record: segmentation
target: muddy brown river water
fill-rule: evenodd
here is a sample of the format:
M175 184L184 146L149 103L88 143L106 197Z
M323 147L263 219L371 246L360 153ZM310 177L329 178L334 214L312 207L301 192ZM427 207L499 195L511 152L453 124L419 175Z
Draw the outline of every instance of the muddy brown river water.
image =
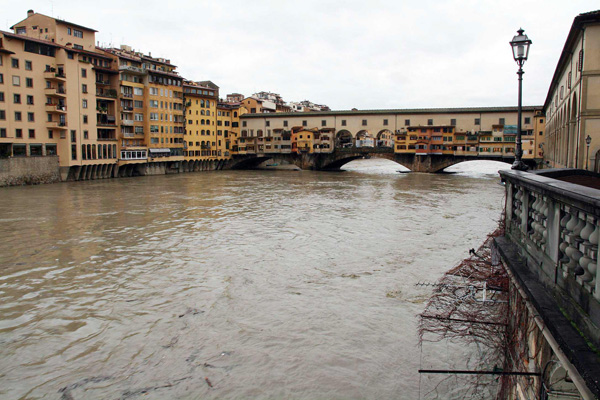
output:
M433 282L463 258L495 228L503 205L503 190L496 175L399 174L376 163L344 173L274 171L225 171L120 179L0 189L0 399L414 399L419 397L416 322L431 289L414 286L421 281Z

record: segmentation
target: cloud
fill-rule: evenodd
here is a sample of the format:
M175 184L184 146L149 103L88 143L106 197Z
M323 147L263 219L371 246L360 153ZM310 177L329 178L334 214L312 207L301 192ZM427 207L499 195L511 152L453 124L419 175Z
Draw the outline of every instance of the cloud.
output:
M98 29L97 40L106 45L129 44L137 50L170 59L184 77L194 80L212 80L220 86L222 95L235 91L248 95L261 90L279 92L287 101L308 99L338 109L349 109L481 106L515 105L517 88L516 69L508 43L519 27L525 28L533 43L524 79L524 105L539 105L543 103L563 45L573 19L577 14L598 8L595 2L579 0L517 1L462 0L380 1L346 1L310 0L298 2L268 0L244 1L148 1L141 3L106 0L101 3L34 0L27 5L37 11ZM23 19L27 10L13 2L2 7L8 25Z

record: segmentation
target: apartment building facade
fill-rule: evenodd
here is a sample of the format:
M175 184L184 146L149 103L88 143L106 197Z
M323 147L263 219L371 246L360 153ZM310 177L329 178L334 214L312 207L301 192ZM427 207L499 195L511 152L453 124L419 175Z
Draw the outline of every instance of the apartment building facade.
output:
M96 110L99 99L96 95L95 68L111 68L112 60L95 49L95 30L76 24L35 13L30 10L26 18L13 26L13 33L0 31L0 153L4 156L38 156L59 155L61 179L79 179L83 177L106 177L112 174L117 162L117 144L113 133L114 127L99 123Z
M581 14L574 19L554 74L544 105L544 111L547 121L547 147L545 153L548 166L552 167L583 168L600 173L600 50L600 10L588 13Z

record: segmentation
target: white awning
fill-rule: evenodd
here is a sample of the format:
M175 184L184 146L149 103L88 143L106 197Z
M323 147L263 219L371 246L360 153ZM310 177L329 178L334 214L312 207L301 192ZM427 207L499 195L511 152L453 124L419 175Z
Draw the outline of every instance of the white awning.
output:
M152 154L170 154L170 149L166 148L150 148L149 151Z

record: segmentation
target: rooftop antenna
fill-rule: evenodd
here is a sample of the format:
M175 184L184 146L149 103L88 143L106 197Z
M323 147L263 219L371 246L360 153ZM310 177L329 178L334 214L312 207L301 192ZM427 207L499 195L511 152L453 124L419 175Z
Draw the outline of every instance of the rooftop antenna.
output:
M53 1L50 1L51 5L51 16L54 17L53 10Z

